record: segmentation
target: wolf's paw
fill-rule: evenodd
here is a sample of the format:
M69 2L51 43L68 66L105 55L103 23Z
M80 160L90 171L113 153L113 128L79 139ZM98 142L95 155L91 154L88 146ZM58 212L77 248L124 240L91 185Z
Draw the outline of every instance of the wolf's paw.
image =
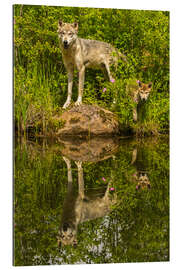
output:
M83 167L82 166L82 161L75 161L76 166L79 168Z
M79 106L82 105L82 101L81 100L77 100L75 103L75 106Z
M62 157L65 162L68 168L69 167L70 169L71 165L71 161L67 158L64 156Z
M64 105L63 104L63 109L65 109L70 105L70 101L66 101Z

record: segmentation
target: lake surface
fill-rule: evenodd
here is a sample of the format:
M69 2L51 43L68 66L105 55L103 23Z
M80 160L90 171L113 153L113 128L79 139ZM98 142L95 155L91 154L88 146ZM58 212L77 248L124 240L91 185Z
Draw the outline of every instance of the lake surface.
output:
M164 137L140 139L97 138L87 141L71 139L52 141L43 139L25 140L21 138L15 141L14 160L14 260L15 266L36 265L112 263L139 262L169 261L169 137Z

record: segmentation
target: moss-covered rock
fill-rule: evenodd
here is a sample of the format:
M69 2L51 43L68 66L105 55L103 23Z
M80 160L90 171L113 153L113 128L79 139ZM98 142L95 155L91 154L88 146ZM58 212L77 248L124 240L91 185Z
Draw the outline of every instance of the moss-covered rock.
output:
M97 106L83 104L79 106L75 106L62 113L61 118L61 120L65 123L63 127L58 130L57 135L64 136L72 136L77 135L84 136L82 135L89 136L110 136L114 134L118 134L119 132L119 126L117 118L113 113Z

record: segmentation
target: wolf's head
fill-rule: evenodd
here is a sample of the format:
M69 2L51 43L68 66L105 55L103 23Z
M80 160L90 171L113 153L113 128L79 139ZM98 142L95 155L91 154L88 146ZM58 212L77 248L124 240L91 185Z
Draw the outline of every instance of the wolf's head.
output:
M65 223L67 222L63 223L59 231L58 240L58 244L60 247L60 244L65 245L71 245L76 246L77 244L77 231L74 225L73 224Z
M68 49L74 42L77 38L78 27L78 23L75 22L71 24L72 23L64 23L60 20L59 19L58 26L58 30L57 30L59 38L61 42L64 49Z
M147 84L141 83L143 82L138 81L139 89L139 93L141 100L147 100L148 97L152 88L152 82L151 82Z

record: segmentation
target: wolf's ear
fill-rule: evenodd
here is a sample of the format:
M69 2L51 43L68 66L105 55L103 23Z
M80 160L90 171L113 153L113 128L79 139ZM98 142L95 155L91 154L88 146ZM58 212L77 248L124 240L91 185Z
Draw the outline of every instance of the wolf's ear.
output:
M152 87L152 83L151 81L148 85L148 88L151 88Z
M79 23L75 22L74 21L73 26L77 31L78 29L78 24Z
M57 240L57 244L59 248L60 248L62 244L60 239L58 235L56 238Z
M138 80L137 82L140 88L142 86L142 82Z
M59 27L62 27L63 23L60 19L58 23Z
M77 240L74 240L73 243L73 247L77 247Z

